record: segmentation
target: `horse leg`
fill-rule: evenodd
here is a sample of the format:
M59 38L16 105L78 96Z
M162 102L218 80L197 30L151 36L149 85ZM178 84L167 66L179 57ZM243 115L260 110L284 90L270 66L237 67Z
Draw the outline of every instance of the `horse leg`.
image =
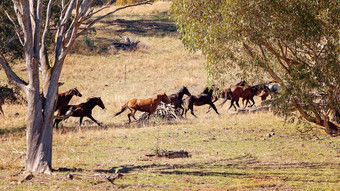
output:
M191 109L191 113L194 117L198 118L197 117L194 113L193 109Z
M4 116L5 116L2 108L2 104L0 102L0 113Z
M81 126L83 118L84 117L80 117L80 126Z
M256 104L255 103L255 102L253 98L249 99L254 103L248 107L251 107Z
M135 116L134 116L137 110L130 110L132 111L128 114L129 122L130 124L131 122L131 118L129 117L134 117L132 118L136 120Z
M242 98L242 104L244 108L246 107L248 102L248 99L246 102L246 106L244 104L245 98Z
M90 115L91 116L86 116L89 118L93 121L98 125L101 126L101 124L97 121Z
M244 106L244 102L245 98L243 98L242 103L243 101L242 105L243 103L243 108L246 108L249 102L249 99L246 98L246 104Z
M177 107L180 108L182 110L181 114L183 117L184 111L185 110L181 105Z
M59 124L61 120L57 119L55 119L55 121L53 125L53 127L54 125L57 130L58 128L58 124Z
M212 103L214 102L209 103L210 107L209 105L210 110L212 107L219 116L221 114L218 112L216 106Z
M194 117L198 118L197 117L194 113L193 109L193 105L192 102L189 106L190 111L191 109L191 113Z
M187 111L190 109L187 107L186 106L184 110L185 118L186 118Z
M231 107L234 106L236 111L236 107L234 105L234 99L231 99L231 103L229 108L228 109L229 111Z
M130 124L131 122L131 118L130 118L132 115L134 110L132 110L129 106L128 109L130 110L130 114L129 112L128 115L127 114L129 121Z
M133 110L132 113L132 117L135 119L133 120L138 120L135 118L135 114L137 110ZM149 114L150 116L150 113Z
M212 108L210 104L208 110L206 113L209 113L210 112Z
M239 98L235 100L237 101L235 101L237 106L239 107L237 108L240 108L239 103L239 99Z

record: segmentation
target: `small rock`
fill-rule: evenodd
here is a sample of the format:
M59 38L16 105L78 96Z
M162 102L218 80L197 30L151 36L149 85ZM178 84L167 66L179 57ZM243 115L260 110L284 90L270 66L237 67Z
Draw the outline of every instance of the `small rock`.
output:
M30 180L34 177L32 173L33 172L28 172L24 177L23 179L18 182L18 184L20 184L24 182L25 181Z
M66 176L68 179L73 180L74 176L71 174L67 174Z

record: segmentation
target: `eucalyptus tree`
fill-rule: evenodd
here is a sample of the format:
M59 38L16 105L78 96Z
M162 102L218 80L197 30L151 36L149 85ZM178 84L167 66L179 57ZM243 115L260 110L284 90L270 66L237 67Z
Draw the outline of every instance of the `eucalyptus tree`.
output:
M12 6L15 16L11 16L10 11L4 11L14 27L17 38L23 49L24 60L28 73L26 81L12 70L11 65L6 56L1 50L0 54L0 63L5 72L7 77L11 81L25 93L27 97L27 151L26 170L33 172L47 173L51 172L52 154L52 138L53 132L52 127L55 104L57 96L58 82L64 63L65 59L76 39L78 37L84 34L96 23L106 17L115 13L120 10L152 2L152 0L147 0L139 3L118 7L104 14L99 15L102 11L114 6L114 1L99 8L93 8L93 0L51 0L47 1L39 0L12 0ZM55 47L50 57L47 53L47 43L51 26L51 18L56 15L58 19L57 25L55 26L56 34L53 47ZM60 12L52 11L54 6L60 6Z
M191 50L195 51L200 50L207 58L207 68L212 77L219 78L219 75L234 66L240 67L244 71L256 69L263 71L282 86L284 92L274 100L275 111L286 116L306 120L316 124L332 136L339 135L339 126L331 116L335 113L339 113L340 107L340 73L339 52L340 10L339 1L311 0L279 0L275 1L269 0L218 0L214 1L196 0L174 0L171 9L172 18L175 21L183 43ZM261 72L255 74L261 77Z

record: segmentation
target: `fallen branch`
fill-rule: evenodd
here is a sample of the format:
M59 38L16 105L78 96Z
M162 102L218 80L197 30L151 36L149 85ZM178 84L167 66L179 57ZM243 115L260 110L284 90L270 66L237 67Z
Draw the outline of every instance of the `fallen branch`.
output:
M150 115L146 112L142 113L137 119L138 122L143 122L147 121L152 118L159 118L169 120L174 120L181 119L183 118L179 110L175 110L172 105L162 103L160 104L159 104L155 112L151 115Z
M77 174L71 174L69 173L65 176L67 176L67 178L72 180L74 177L75 176L93 177L96 177L103 178L110 182L110 183L114 184L114 180L115 180L122 177L123 175L119 172L119 168L118 170L117 168L114 174L107 175L103 174L94 174L90 175L86 174L81 174L75 173Z

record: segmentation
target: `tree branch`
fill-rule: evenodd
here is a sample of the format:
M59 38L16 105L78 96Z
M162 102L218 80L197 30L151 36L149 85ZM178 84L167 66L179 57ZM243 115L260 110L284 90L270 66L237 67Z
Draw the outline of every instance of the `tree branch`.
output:
M6 10L4 10L6 14L6 15L10 21L11 21L14 26L15 32L18 37L19 41L23 47L24 44L21 38L19 32L20 34L19 30L18 26L17 26L12 18L8 13Z
M76 13L70 26L66 33L65 38L64 40L66 45L65 46L66 48L70 47L71 43L72 45L75 39L75 35L77 32L80 25L80 22L79 24L78 20L80 13L81 15L80 10L81 12L80 8L81 2L80 0L77 0L75 11L75 13ZM87 5L89 1L84 1L82 2L86 2ZM84 11L86 11L85 9Z
M40 62L42 66L43 75L45 75L46 72L50 67L48 60L48 57L45 45L46 41L46 37L49 29L50 24L51 12L52 5L54 1L55 0L49 0L49 2L47 6L47 10L46 17L45 25L41 40L40 58L41 60Z
M9 65L3 54L0 51L0 63L6 74L7 78L11 81L23 91L27 94L27 87L25 87L29 84L16 75Z

